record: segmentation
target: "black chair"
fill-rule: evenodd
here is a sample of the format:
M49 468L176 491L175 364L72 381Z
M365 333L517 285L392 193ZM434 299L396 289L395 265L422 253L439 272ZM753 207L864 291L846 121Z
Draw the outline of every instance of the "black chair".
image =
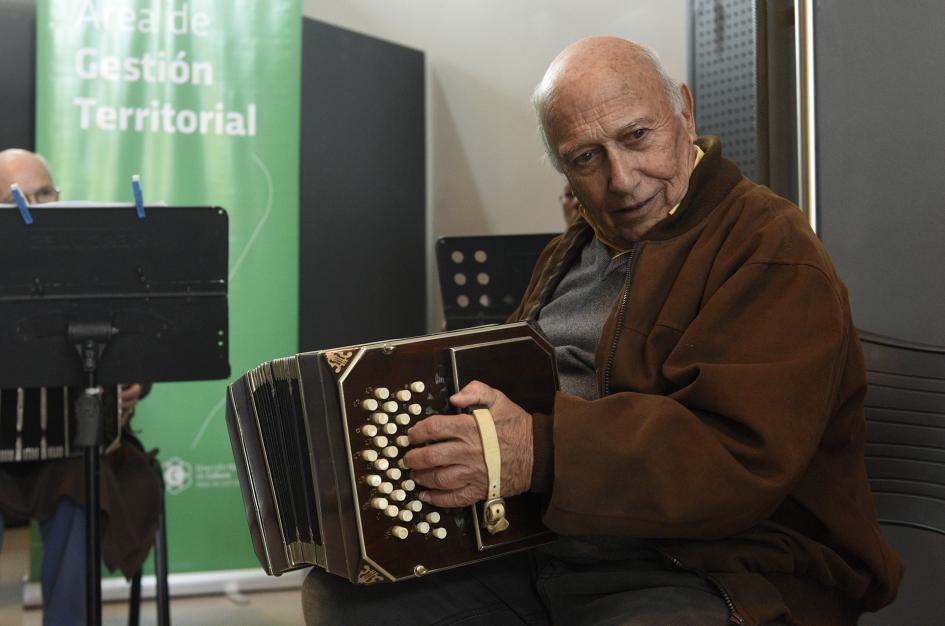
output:
M165 520L165 509L163 472L159 461L152 457L152 466L160 478L162 491L158 522L158 526L155 534L154 551L155 587L158 626L170 626L167 548L167 540ZM140 569L132 578L129 602L129 615L128 622L129 626L139 626L141 597L141 579L142 573Z
M906 563L907 571L896 602L877 613L864 615L859 624L867 626L939 626L945 623L945 348L913 344L861 331L868 379L868 389L865 403L867 426L866 464L884 534Z

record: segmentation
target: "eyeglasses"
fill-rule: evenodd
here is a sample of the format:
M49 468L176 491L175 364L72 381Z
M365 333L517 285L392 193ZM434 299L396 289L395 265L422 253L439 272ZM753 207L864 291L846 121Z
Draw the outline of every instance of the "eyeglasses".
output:
M58 201L60 192L59 188L51 185L47 185L33 192L23 194L28 204L40 204L54 202ZM15 200L9 192L0 200L0 203L7 204L15 204Z

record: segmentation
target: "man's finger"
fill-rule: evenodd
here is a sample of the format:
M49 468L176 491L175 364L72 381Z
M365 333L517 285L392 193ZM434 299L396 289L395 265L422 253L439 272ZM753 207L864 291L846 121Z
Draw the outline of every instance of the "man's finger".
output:
M409 450L404 456L404 461L411 470L421 470L448 466L462 462L465 455L466 445L458 441L445 441Z
M485 498L487 494L485 489L468 486L457 490L443 491L430 490L421 492L420 497L423 501L438 507L447 508L457 508L471 505Z
M496 402L498 395L497 391L491 387L479 381L475 380L465 386L458 392L450 397L450 402L455 406L462 409L478 404L484 405L490 407Z
M420 421L407 432L412 446L426 443L457 438L468 432L470 428L475 428L475 424L471 416L463 414L455 415L432 415Z
M437 490L453 490L462 488L468 485L470 473L468 467L458 465L449 466L423 470L414 470L411 474L411 478L422 486Z

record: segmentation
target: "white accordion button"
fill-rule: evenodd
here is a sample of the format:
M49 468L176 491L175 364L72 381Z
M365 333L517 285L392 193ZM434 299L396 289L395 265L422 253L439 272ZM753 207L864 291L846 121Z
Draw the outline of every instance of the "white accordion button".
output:
M415 393L422 393L425 389L425 384L421 381L415 381L410 384L409 387L410 390Z
M361 433L368 437L372 437L376 436L378 431L377 427L372 424L367 424L361 428Z
M398 517L401 521L408 522L412 521L413 517L413 513L407 509L400 511Z
M365 481L369 486L374 487L378 487L382 482L382 478L378 475L374 474L366 475Z
M406 508L410 510L415 513L421 512L422 508L422 502L418 500L413 500L407 503Z
M373 438L373 442L376 447L381 448L385 447L389 444L387 436L380 435Z
M395 501L401 502L406 499L406 492L401 489L393 490L390 494L391 499Z
M392 480L399 480L402 475L402 471L398 468L392 468L387 471L387 476Z
M410 416L405 413L401 413L396 415L395 419L396 423L402 426L407 426L410 422Z
M389 494L393 491L393 487L392 483L388 482L382 482L377 487L379 492L385 494Z
M411 398L411 391L404 389L396 392L395 397L398 401L403 402L408 402Z
M375 462L378 458L378 454L376 450L366 449L361 452L361 458L369 462Z
M430 524L424 521L421 521L415 525L415 530L420 533L425 534L430 531Z
M401 483L401 487L405 490L410 491L415 490L416 484L412 479L407 479Z
M362 401L361 405L363 409L370 411L375 411L378 407L378 401L372 398L369 398Z
M385 400L390 397L390 393L388 389L384 387L379 387L374 389L374 396L379 400Z
M400 435L395 440L395 445L402 447L408 447L410 444L409 437L405 435Z
M398 406L396 402L392 401L388 401L383 403L382 408L385 412L390 413L394 413L398 410Z
M387 508L388 504L387 499L378 497L371 500L371 507L379 510L383 510Z
M377 470L382 471L386 470L391 466L388 460L384 458L380 458L374 461L374 466Z
M393 518L398 516L399 510L397 506L393 505L388 505L384 511L386 516Z
M388 435L394 435L397 431L397 425L393 423L388 423L383 426L383 432Z
M420 415L422 411L421 405L416 403L408 405L408 412L415 416Z
M442 539L446 538L447 534L447 529L441 527L433 529L432 533L433 536L438 539Z
M390 446L383 449L383 454L387 457L392 459L397 457L399 450L396 446Z
M378 425L382 425L386 424L389 420L388 414L378 412L373 414L372 417L373 422Z
M441 517L438 512L434 511L427 514L426 517L426 521L430 522L431 524L435 524L440 522Z
M408 468L407 466L404 458L402 458L397 461L397 465L400 469L405 470L409 469Z
M397 538L403 540L407 538L409 534L409 530L401 526L393 526L391 530L392 535Z

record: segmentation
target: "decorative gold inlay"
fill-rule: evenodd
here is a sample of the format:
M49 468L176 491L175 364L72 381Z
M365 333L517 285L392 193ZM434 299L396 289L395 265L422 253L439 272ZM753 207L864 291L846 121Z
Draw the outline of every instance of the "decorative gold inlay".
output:
M354 351L347 350L345 351L337 351L325 353L325 357L328 363L333 369L335 373L340 373L348 363Z
M385 581L384 577L368 565L365 563L359 573L357 579L358 584L369 585Z

